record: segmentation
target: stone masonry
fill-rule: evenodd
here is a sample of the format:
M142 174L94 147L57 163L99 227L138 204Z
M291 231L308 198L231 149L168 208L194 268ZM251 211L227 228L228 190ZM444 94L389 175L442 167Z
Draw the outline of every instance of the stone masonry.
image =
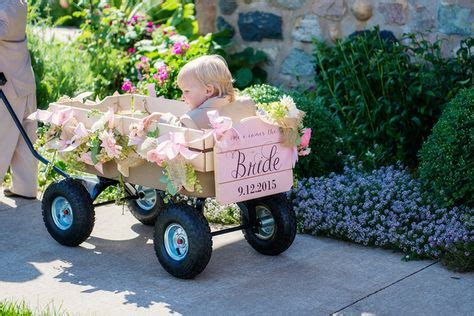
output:
M270 59L265 68L269 74L269 81L274 84L281 84L292 87L311 84L313 74L312 53L312 40L316 39L331 42L346 37L355 31L370 29L377 25L383 30L389 30L398 37L407 32L421 33L430 40L441 38L445 40L444 53L451 56L456 50L461 39L474 36L474 0L196 0L196 10L201 34L229 28L233 33L234 49L239 51L248 46L264 51Z

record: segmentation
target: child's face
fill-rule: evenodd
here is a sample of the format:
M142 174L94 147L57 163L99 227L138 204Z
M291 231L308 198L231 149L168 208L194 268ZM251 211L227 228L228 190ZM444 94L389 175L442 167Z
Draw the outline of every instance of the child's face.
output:
M180 82L179 87L182 91L182 100L186 103L193 109L199 106L208 99L212 95L212 91L209 91L209 88L204 85L192 75L186 75L181 78Z

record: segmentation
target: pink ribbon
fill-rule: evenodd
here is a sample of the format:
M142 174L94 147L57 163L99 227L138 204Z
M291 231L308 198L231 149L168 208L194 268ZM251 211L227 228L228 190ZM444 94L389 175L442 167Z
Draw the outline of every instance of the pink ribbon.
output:
M40 121L44 123L50 123L57 126L63 126L70 120L74 117L74 113L73 109L65 109L51 112L46 110L38 110L28 116L28 119L32 120L36 120Z
M224 116L220 116L217 110L212 111L206 112L210 122L212 129L202 137L206 138L210 135L214 135L215 142L222 148L228 147L228 141L232 140L235 136L238 140L240 137L240 135L236 129L232 127L233 125L232 118Z
M199 154L188 149L186 145L184 133L180 132L169 132L169 133L159 137L157 140L158 145L155 149L148 151L147 156L148 160L156 163L159 165L161 165L163 161L175 159L179 155L183 156L186 160L191 160L197 157Z

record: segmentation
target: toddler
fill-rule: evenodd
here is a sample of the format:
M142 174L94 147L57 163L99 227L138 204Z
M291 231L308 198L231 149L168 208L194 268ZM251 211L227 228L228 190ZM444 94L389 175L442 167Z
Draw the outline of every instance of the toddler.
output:
M196 129L206 129L210 128L210 124L207 114L208 111L217 110L219 115L230 117L234 122L238 122L243 118L256 115L256 106L250 98L237 97L232 82L232 76L224 59L218 55L206 55L195 59L186 64L180 71L178 75L177 82L179 87L182 91L182 100L191 108L186 114L178 118L170 113L165 113L155 112L144 118L143 121L145 126L149 125L153 120L159 120L159 122Z

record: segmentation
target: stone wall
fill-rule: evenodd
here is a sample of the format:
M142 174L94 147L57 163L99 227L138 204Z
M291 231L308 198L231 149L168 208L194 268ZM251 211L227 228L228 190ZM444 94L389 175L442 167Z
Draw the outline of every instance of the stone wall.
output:
M312 58L312 37L332 42L336 39L346 37L355 31L369 29L377 25L383 30L391 30L397 37L406 32L422 32L430 41L437 37L445 39L444 54L451 54L459 45L459 40L474 35L474 0L306 0L196 0L197 16L201 32L206 33L228 28L233 31L236 50L240 50L248 46L265 51L270 59L266 68L269 74L269 83L293 86L309 83L313 73Z

